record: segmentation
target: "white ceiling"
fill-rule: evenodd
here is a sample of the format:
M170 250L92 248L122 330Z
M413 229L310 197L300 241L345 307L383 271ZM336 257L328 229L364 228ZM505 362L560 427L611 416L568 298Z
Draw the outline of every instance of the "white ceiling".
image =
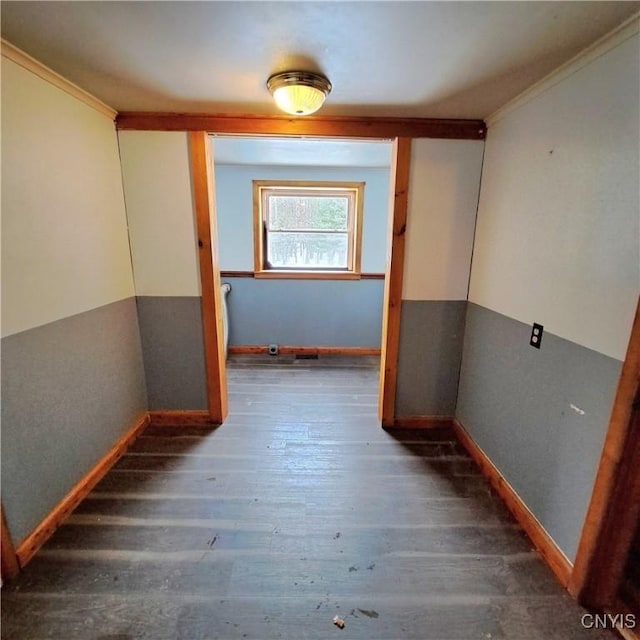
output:
M376 2L372 1L268 2L171 2L38 2L2 0L1 36L119 110L230 113L277 113L264 84L269 74L294 68L323 71L335 87L321 113L333 115L483 118L640 9L640 2L561 2Z
M214 158L217 164L256 164L295 166L349 167L389 167L391 158L391 143L387 141L368 141L331 139L258 137L215 136L213 140Z

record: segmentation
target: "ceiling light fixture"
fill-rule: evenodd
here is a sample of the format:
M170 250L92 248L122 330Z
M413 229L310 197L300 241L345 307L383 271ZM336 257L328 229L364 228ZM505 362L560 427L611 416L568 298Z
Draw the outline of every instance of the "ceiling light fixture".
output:
M289 114L301 116L312 114L318 110L323 104L327 95L331 92L332 86L327 78L319 74L303 71L289 71L272 75L267 81L267 87L279 108Z

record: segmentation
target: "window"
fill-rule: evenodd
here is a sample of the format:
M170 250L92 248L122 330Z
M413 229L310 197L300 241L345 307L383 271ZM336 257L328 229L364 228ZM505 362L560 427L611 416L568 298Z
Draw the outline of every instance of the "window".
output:
M259 277L358 277L360 270L360 253L364 183L350 183L253 181L254 208L255 274Z

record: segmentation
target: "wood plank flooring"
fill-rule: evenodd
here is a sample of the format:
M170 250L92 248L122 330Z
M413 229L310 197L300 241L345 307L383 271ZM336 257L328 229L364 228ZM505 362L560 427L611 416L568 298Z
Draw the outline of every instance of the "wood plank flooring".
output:
M318 361L237 356L229 362L230 417L223 427L209 431L186 428L149 428L16 579L2 590L2 638L8 640L56 638L71 640L185 639L283 639L558 640L597 640L616 637L606 632L581 628L582 611L559 586L448 430L386 432L376 419L377 361L363 357L354 362L329 356ZM331 624L335 614L343 617L347 626L342 630Z

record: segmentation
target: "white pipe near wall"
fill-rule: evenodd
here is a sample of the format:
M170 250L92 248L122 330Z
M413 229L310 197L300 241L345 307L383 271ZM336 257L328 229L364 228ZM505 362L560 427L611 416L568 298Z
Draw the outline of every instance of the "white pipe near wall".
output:
M228 352L229 326L228 312L227 301L227 296L231 290L231 285L228 283L223 283L221 286L223 314L224 334L225 360Z

